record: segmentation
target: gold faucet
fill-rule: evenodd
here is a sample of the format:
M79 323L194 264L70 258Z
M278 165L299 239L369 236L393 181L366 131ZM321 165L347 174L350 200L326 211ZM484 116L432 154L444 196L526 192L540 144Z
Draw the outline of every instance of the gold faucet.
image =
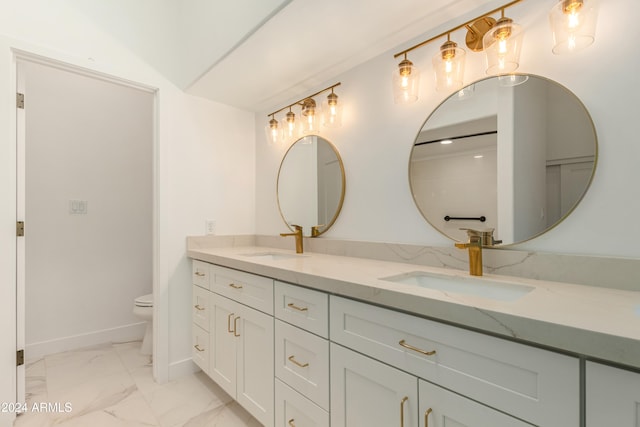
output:
M303 253L303 241L302 228L301 226L292 224L295 230L293 233L281 233L280 236L285 237L290 236L294 236L295 238L296 249L296 253Z
M482 248L482 240L481 236L471 235L468 243L455 243L455 247L462 249L468 249L469 255L469 271L470 275L477 276L483 276Z
M311 227L311 237L317 237L321 234L320 229L320 228L326 226L323 224L319 224L321 225L315 225Z

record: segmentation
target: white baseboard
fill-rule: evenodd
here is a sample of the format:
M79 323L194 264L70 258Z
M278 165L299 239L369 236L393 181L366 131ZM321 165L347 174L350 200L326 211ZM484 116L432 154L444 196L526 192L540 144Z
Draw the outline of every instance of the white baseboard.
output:
M171 363L169 367L169 381L172 381L178 378L200 371L200 368L193 362L191 358Z
M124 342L137 340L141 340L144 336L146 328L146 322L140 322L113 328L101 330L73 336L58 338L57 339L27 344L25 350L25 360L30 361L39 359L47 355L110 342Z

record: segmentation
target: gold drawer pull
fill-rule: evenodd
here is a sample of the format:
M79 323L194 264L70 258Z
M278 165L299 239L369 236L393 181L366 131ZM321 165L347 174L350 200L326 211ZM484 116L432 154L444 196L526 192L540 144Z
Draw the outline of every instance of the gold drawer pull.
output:
M244 287L241 285L237 285L233 283L231 283L230 282L229 287L231 287L235 289L241 289Z
M428 427L428 418L431 413L432 413L432 409L430 408L426 410L424 420L424 427Z
M288 422L289 426L294 427L295 427L294 420L295 419L290 419Z
M235 318L234 319L234 326L233 333L235 337L239 337L240 335L241 334L237 333L237 322L240 318L239 316Z
M194 273L196 276L203 277L207 274L197 271Z
M304 312L309 310L308 309L307 307L301 307L297 306L293 303L288 303L287 305L288 307L298 311Z
M401 401L400 404L400 427L404 427L404 405L408 398L406 395Z
M428 351L426 351L410 345L406 343L407 342L403 339L404 340L399 341L399 345L405 348L415 351L424 355L431 356L436 354L436 350Z
M295 360L295 356L293 355L292 355L288 357L288 360L295 364L296 365L300 367L304 368L309 366L309 363L305 363L303 364Z
M228 331L229 333L233 333L234 332L231 328L231 319L234 315L234 313L230 313L228 316Z
M198 344L197 344L193 347L199 352L203 352L206 350L204 349L200 348Z
M195 308L199 311L201 311L205 310L205 308L200 306L201 305L197 304L193 307Z

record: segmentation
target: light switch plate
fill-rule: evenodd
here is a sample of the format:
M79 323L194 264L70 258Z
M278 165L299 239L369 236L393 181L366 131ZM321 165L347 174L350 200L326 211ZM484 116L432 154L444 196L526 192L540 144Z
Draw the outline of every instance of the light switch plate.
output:
M205 221L205 233L209 235L215 235L216 233L216 221L212 219L210 219Z
M69 200L69 214L76 215L86 215L88 211L88 201L84 200Z

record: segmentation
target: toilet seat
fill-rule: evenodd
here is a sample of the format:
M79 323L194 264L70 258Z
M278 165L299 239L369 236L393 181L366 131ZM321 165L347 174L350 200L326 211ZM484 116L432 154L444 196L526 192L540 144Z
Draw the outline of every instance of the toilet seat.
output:
M140 307L153 307L153 294L148 294L139 297L134 300L134 302L135 306Z

